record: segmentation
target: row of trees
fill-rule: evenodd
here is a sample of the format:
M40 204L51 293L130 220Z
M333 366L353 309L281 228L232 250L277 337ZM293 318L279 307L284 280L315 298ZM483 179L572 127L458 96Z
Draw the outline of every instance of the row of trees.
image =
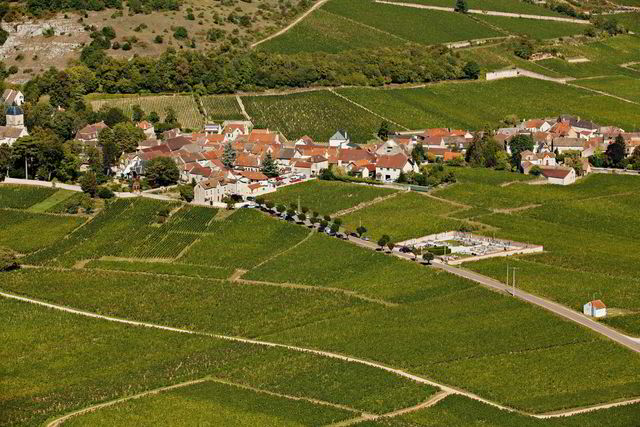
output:
M176 51L171 48L157 58L134 56L130 61L108 57L98 37L80 53L82 64L60 71L54 69L35 77L25 85L25 96L32 101L44 94L50 95L57 105L65 106L85 94L97 91L109 93L172 92L195 92L200 94L231 93L237 91L252 91L272 88L346 85L377 86L388 83L426 82L479 77L479 67L462 59L459 54L445 47L406 47L351 51L338 54L318 53L306 53L283 55L259 51L245 53L233 52L217 55L211 55L193 51Z

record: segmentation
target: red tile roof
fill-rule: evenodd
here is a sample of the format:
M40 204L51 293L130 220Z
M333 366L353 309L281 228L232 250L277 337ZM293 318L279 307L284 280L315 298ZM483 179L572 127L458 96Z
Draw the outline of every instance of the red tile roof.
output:
M403 154L399 153L395 155L384 155L379 157L377 161L377 168L402 169L406 164L409 158Z

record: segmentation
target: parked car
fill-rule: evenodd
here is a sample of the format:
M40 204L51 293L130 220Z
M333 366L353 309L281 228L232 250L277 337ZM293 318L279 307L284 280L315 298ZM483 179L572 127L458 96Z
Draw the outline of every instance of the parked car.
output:
M402 253L410 253L412 252L411 248L407 247L408 246L404 246L399 249L399 251Z

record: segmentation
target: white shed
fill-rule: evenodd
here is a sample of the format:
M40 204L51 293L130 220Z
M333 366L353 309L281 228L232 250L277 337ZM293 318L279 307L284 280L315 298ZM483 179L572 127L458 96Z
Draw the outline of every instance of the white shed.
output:
M586 315L598 318L605 317L607 313L606 310L606 305L600 300L594 300L585 304L583 308L583 313Z

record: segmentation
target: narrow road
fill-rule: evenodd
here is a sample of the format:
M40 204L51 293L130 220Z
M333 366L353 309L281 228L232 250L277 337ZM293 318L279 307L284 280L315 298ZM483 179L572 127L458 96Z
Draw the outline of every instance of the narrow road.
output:
M274 348L283 348L288 350L316 355L367 366L388 372L409 380L439 388L444 392L463 396L502 410L519 413L537 418L547 418L555 416L563 416L577 410L581 410L583 408L560 411L553 414L531 414L488 400L468 391L440 383L373 361L353 357L338 353L278 343L218 334L184 329L151 323L131 320L103 315L43 301L6 292L0 290L0 296L10 299L45 307L64 312L91 318L138 327L143 327L190 335L202 336L229 341ZM594 410L629 404L637 403L639 398L628 399L628 400L591 406L588 410Z
M579 24L589 25L591 21L572 18L568 18L542 15L536 15L515 13L494 11L473 9L469 9L467 13L475 14L495 16L532 19L574 23ZM435 10L449 12L455 12L455 8L419 4L380 0L376 0L377 3L421 9Z
M518 289L514 292L510 286L486 276L467 270L438 262L433 262L430 267L439 269L475 282L494 291L502 292L506 292L524 301L538 306L564 318L585 327L610 339L640 354L640 342L613 329L593 320L582 314L572 309L557 303L534 295ZM367 249L377 250L378 246L376 243L350 236L349 241ZM415 262L413 254L406 254L395 251L392 254L398 257Z
M310 8L288 25L282 29L261 40L258 41L250 45L251 48L255 48L255 47L280 35L286 32L296 25L305 18L311 13L315 10L321 6L329 0L319 0Z

